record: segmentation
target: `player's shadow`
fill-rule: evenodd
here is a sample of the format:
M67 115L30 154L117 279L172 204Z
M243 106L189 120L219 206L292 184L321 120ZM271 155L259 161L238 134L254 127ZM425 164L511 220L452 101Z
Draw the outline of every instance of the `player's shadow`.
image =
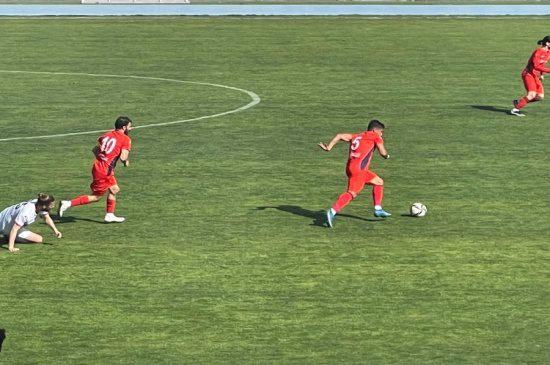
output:
M106 222L99 220L85 218L81 218L72 216L66 216L62 218L56 217L56 224L67 224L74 223L80 221L90 222L103 224L107 224Z
M31 242L23 242L17 239L16 244L17 245L43 245L52 246L55 244L48 242L37 243ZM9 242L8 237L6 237L2 236L1 238L0 236L0 249L7 250L9 250L8 245L9 247Z
M2 345L6 337L6 333L5 329L1 328L3 329L0 329L0 353L2 350Z
M327 227L326 220L326 212L322 210L315 211L303 208L299 206L293 205L280 205L276 206L261 206L256 208L256 210L274 209L285 212L304 217L313 219L312 225L314 226ZM381 219L369 219L347 214L338 214L338 217L343 217L355 219L370 222L377 222Z
M498 107L487 105L470 105L471 108L487 111L497 112L500 113L509 114L510 110L511 109L506 108Z

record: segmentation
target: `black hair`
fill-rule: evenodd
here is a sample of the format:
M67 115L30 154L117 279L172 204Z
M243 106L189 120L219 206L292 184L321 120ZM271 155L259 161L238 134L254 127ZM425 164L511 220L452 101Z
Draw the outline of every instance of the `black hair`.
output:
M544 45L548 42L550 42L550 36L545 36L545 37L537 42L538 45Z
M383 123L376 119L374 119L369 122L367 130L370 131L371 131L375 129L385 129L385 125Z
M122 128L132 122L131 119L125 116L120 116L116 119L115 124L115 129L118 130Z

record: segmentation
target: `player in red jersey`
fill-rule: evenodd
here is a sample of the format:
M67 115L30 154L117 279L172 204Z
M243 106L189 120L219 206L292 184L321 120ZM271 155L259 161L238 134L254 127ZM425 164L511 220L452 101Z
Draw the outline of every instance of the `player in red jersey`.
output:
M532 54L525 68L522 72L522 77L525 89L527 90L527 95L518 100L513 100L514 108L509 112L513 115L520 116L524 116L521 110L525 105L542 100L544 97L544 90L542 82L544 73L550 73L550 69L544 66L550 58L550 36L546 36L537 42L540 46Z
M376 149L383 158L388 159L389 155L385 149L382 137L385 128L384 124L377 120L371 120L368 125L367 131L356 134L349 134L345 133L337 134L328 145L322 142L318 144L324 151L330 151L338 141L345 141L350 143L349 153L349 157L346 168L346 172L348 177L348 186L347 191L340 195L338 199L327 212L327 222L329 227L333 227L333 222L337 213L339 212L357 196L366 184L373 186L374 216L385 218L392 215L382 209L383 189L384 181L375 173L369 170L369 165Z
M115 130L106 133L99 137L97 146L93 150L95 159L92 171L93 180L90 186L93 195L83 195L70 200L61 201L58 212L60 218L62 217L65 211L71 207L87 204L99 201L104 194L108 192L106 208L105 222L123 222L125 218L115 216L116 195L120 190L114 175L114 171L117 161L120 160L124 166L129 166L129 153L131 149L131 140L128 134L132 127L132 122L128 117L122 116L115 121Z

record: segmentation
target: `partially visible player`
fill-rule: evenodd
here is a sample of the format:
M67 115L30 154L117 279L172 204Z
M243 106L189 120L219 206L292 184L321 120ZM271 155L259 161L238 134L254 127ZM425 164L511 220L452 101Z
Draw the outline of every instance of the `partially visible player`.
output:
M519 99L513 100L514 108L509 112L513 115L520 116L524 116L521 110L525 105L542 100L544 97L544 90L542 82L544 73L550 73L550 69L544 66L550 58L550 36L546 36L537 42L540 46L532 54L525 68L522 72L522 78L527 95Z
M132 127L132 122L129 117L121 116L116 119L115 124L115 129L102 135L98 139L98 144L94 147L93 151L95 158L92 170L92 174L93 180L90 186L92 194L79 196L71 200L64 200L60 202L58 211L59 217L62 217L66 210L72 207L83 205L99 201L104 194L108 192L104 222L124 222L125 218L115 216L116 195L120 190L115 177L114 172L117 161L120 160L124 166L129 166L129 153L131 149L131 140L128 135Z
M49 215L49 211L54 207L54 197L47 194L38 194L37 199L22 202L9 207L0 212L0 234L8 239L8 248L10 252L16 252L20 249L15 247L15 242L34 243L43 243L43 237L28 230L27 226L35 222L37 215L44 219L46 224L52 229L57 238L61 238L62 234L57 229L53 221Z
M373 186L374 215L378 217L386 218L392 215L382 209L383 189L384 181L376 174L368 169L374 152L376 149L383 158L388 159L389 155L384 147L384 143L382 138L385 128L384 124L377 120L371 120L368 125L367 131L355 134L341 133L336 135L328 145L322 142L318 144L324 151L329 151L340 141L350 142L348 161L346 171L348 178L348 186L347 191L340 195L338 199L326 213L328 226L332 227L336 215L359 194L366 184Z

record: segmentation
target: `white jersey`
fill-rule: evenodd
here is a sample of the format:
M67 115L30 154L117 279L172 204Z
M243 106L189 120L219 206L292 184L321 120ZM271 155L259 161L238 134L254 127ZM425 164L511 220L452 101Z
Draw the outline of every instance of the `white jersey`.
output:
M37 202L37 198L32 200L23 202L16 204L4 209L0 214L0 233L7 236L10 232L14 224L15 223L20 226L24 227L34 223L38 215L36 211L35 203ZM41 212L40 215L46 215L48 212Z

